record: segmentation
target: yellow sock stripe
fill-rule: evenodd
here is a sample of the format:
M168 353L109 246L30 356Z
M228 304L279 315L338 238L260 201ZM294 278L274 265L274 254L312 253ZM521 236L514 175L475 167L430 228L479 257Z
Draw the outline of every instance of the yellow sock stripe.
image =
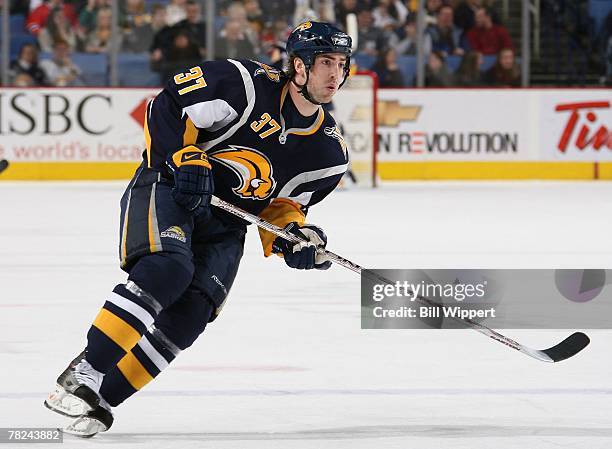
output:
M153 379L153 377L140 362L130 350L120 361L117 366L121 372L128 381L135 389L139 390L142 388Z
M122 319L106 309L101 309L94 322L92 324L123 349L124 351L128 352L134 347L141 337L140 333Z

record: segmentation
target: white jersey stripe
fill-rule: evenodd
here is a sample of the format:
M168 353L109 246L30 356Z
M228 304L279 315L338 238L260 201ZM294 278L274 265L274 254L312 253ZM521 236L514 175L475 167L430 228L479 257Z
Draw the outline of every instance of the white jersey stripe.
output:
M169 364L167 360L154 348L144 335L138 343L138 345L152 362L153 362L160 371L163 371Z
M112 292L111 297L106 299L111 303L134 316L136 318L148 329L154 322L154 318L148 311L137 304L116 293Z
M241 127L247 122L255 104L255 90L253 81L247 69L239 62L228 58L229 62L235 65L241 74L245 90L247 105L239 120L222 135L211 141L205 143L200 147L206 151L213 147L217 144L229 138Z
M305 183L344 173L348 167L348 163L340 165L302 173L296 176L286 183L278 194L278 197L285 198L292 198L292 192L299 186ZM299 198L299 196L295 196L294 198Z

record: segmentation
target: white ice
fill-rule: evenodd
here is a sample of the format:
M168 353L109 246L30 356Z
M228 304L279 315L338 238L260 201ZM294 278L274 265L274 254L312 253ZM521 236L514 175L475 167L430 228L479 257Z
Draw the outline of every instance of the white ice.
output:
M218 320L156 380L116 410L116 422L109 432L87 441L66 437L64 447L165 448L294 448L545 449L551 448L607 449L612 447L612 331L589 331L593 343L578 356L555 365L532 360L471 330L360 330L359 276L338 266L324 272L298 272L285 267L281 260L263 258L255 229L250 229L244 258L228 303ZM612 184L604 182L442 183L414 183L338 192L310 211L309 220L327 229L329 248L361 265L382 268L609 268L611 260ZM44 408L42 402L68 361L84 347L86 330L112 287L125 279L117 264L118 202L125 183L4 183L0 185L0 427L57 427L67 422ZM568 330L525 331L503 331L531 347L548 347L570 334Z

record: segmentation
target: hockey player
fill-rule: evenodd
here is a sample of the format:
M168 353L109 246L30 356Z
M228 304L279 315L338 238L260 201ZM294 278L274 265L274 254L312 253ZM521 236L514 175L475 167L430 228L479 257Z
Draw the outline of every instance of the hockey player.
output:
M266 232L260 232L264 255L279 254L290 267L301 269L328 269L331 262L316 252L317 247L326 247L327 237L320 227L304 223L308 208L323 200L336 186L348 167L348 151L336 124L320 105L329 102L348 76L352 39L340 30L326 23L304 22L293 31L288 40L289 67L287 73L258 62L229 60L205 62L176 75L147 107L144 129L146 144L143 160L121 199L120 248L121 266L128 274L128 281L115 287L89 329L86 347L58 378L56 388L44 403L51 410L76 418L65 430L85 438L109 429L114 419L111 410L155 378L181 351L188 348L221 311L234 280L242 254L246 228L245 223L209 205L213 194L306 239L308 243L294 244Z

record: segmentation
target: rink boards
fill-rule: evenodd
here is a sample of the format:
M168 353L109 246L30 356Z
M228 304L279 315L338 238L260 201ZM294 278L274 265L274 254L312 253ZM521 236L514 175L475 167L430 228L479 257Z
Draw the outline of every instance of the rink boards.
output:
M612 109L609 89L381 89L378 93L378 174L381 180L445 179L612 179ZM144 144L142 128L146 103L157 93L156 89L114 89L110 88L36 89L25 90L6 88L0 95L0 157L10 160L11 166L0 179L121 179L130 177L140 160ZM357 120L365 115L361 105L345 102L336 105L335 115L341 120ZM349 133L346 137L349 144L353 136Z

